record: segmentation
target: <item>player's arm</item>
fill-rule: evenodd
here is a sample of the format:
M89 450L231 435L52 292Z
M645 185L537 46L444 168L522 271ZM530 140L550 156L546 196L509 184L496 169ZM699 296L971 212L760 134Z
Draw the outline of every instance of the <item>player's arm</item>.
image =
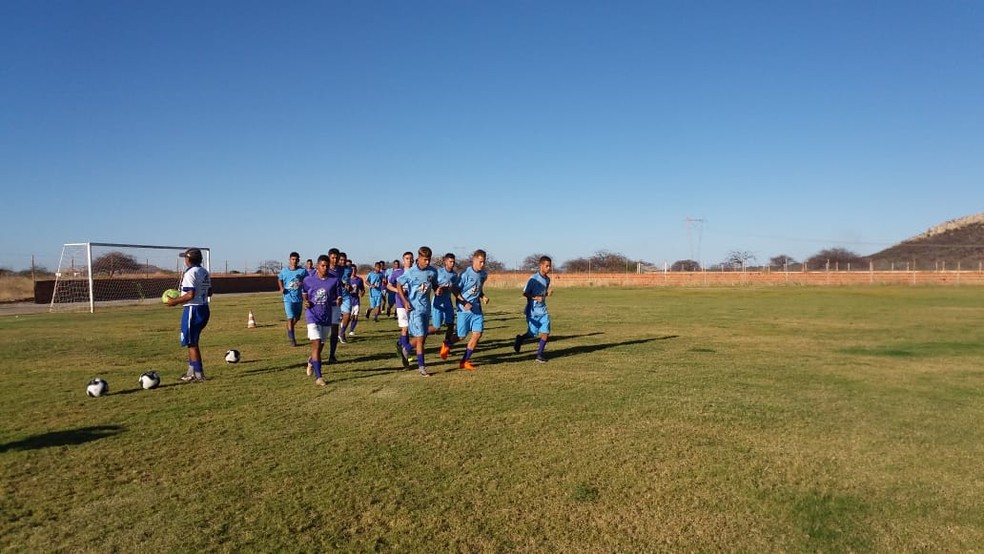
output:
M403 290L402 284L398 279L397 286L392 288L401 300L405 308L408 313L412 311L412 307Z
M168 299L167 304L169 306L173 306L186 303L187 302L194 298L195 292L194 288L190 288L192 289L187 290L180 296L174 298Z

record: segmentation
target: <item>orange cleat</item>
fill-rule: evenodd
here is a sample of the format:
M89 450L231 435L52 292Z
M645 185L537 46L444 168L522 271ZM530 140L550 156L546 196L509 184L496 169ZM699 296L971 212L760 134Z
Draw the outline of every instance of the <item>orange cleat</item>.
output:
M459 369L474 370L476 369L476 365L475 367L470 361L464 361L459 363Z
M447 360L448 357L451 349L450 348L447 344L442 342L440 349L440 356L442 360Z

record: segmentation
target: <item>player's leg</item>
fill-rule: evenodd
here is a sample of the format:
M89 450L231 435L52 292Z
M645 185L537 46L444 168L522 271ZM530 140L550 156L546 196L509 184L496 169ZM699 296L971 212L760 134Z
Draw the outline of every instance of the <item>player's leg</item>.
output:
M404 369L409 369L409 364L408 356L412 349L408 337L409 318L406 309L397 307L396 312L400 336L396 343L396 348Z
M430 376L426 369L425 358L424 354L425 342L429 325L429 314L422 310L413 310L409 315L409 322L408 331L413 349L415 351L419 374L423 376Z
M188 347L188 354L189 372L180 380L200 382L204 380L203 362L199 342L201 333L209 321L209 311L208 306L184 306L182 317L182 345Z
M308 324L308 337L312 346L311 354L308 360L307 374L315 376L317 385L324 386L325 382L322 376L322 356L324 345L324 340L326 332L331 332L329 327L313 324Z
M333 306L332 309L331 322L332 322L329 340L329 355L328 364L338 363L335 357L338 343L339 325L341 318L341 314L339 306Z
M355 336L355 330L359 320L360 312L360 303L354 302L352 305L351 317L350 322L348 336Z
M479 314L467 313L463 319L467 319L467 325L464 330L470 330L471 334L464 354L459 364L459 368L463 369L474 370L475 366L470 361L484 330L484 314Z
M544 314L537 318L537 335L539 339L537 354L535 360L538 362L544 363L548 361L544 356L544 352L550 333L550 321L549 314Z

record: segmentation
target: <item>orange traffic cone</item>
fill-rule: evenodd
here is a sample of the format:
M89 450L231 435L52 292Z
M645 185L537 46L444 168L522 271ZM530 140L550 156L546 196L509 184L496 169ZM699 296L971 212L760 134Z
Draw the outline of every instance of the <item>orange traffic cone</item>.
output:
M247 328L256 328L256 324L253 313L250 309L248 316L248 319Z

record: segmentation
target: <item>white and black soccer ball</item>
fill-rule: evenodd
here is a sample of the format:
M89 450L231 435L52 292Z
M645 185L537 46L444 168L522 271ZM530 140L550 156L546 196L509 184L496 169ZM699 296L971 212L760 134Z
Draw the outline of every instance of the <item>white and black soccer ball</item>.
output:
M86 388L86 394L91 397L99 397L109 393L109 386L107 382L100 378L93 378L88 384Z
M239 362L241 358L240 351L233 349L229 349L226 353L224 358L226 362L231 364L235 364Z
M156 389L160 384L161 380L159 374L155 371L147 371L140 375L138 383L145 390Z

